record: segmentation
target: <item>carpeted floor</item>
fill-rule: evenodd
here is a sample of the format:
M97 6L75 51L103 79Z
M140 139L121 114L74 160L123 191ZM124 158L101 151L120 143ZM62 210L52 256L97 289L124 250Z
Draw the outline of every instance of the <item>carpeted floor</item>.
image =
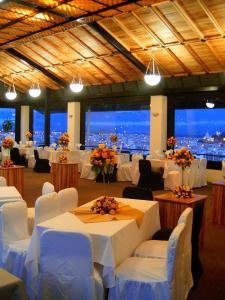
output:
M207 187L195 190L196 193L202 194L206 194L209 196L205 205L206 226L204 247L201 251L201 259L203 266L204 272L199 282L198 287L194 289L190 292L188 300L225 300L225 226L216 225L211 223L212 185L208 185ZM108 184L105 185L105 192L104 189L104 184L89 180L80 179L78 188L79 198L79 206L101 195L106 194L113 196L121 197L124 186L132 185L128 182L120 182ZM36 173L29 169L25 169L25 188L24 197L29 207L34 206L36 198L40 196L43 183L46 181L51 181L51 174L43 173ZM163 191L158 191L153 194L163 193Z

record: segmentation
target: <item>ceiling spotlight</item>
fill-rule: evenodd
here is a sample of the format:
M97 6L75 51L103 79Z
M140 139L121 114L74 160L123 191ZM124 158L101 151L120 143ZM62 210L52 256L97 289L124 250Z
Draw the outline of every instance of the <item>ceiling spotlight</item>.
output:
M81 78L79 78L77 82L74 80L74 77L70 85L70 88L73 92L78 93L82 91L83 90L83 86Z
M6 98L9 100L14 100L17 96L17 95L15 88L14 83L13 81L12 85L10 85L6 93L5 94Z
M208 102L208 101L207 99L206 106L211 109L214 108L215 104L212 102Z
M155 86L155 85L159 84L159 83L161 79L160 73L158 67L156 63L155 62L154 55L153 53L152 59L149 63L145 74L144 79L147 84L151 86ZM151 49L154 50L156 49Z
M29 92L29 95L34 98L36 98L40 96L41 92L41 90L39 86L39 83L37 83L35 87L35 84L32 85L28 92Z

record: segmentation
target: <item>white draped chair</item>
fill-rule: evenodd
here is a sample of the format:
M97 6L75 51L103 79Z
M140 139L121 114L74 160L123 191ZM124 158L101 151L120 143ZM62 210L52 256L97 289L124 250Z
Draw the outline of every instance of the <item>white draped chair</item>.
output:
M59 206L60 213L63 213L71 210L77 207L78 205L78 193L76 188L68 188L61 190L58 192L58 196Z
M42 195L44 195L55 191L54 185L53 184L49 182L45 182L42 187Z
M132 180L132 184L137 185L140 177L139 166L139 160L143 159L143 155L141 154L134 154L132 157L131 175Z
M185 232L184 257L182 269L179 270L182 277L185 273L185 277L181 283L184 284L179 287L183 289L183 293L186 299L189 292L193 284L193 281L191 269L192 247L191 242L192 234L193 216L193 212L192 208L186 208L182 213L179 218L177 225L181 224L185 224ZM137 247L135 251L134 256L141 257L152 258L156 258L167 259L167 249L170 241L158 240L148 240L143 242Z
M164 189L167 190L174 190L177 185L181 185L182 181L182 168L175 164L175 161L171 160L167 160L165 164L164 175L163 174L164 180Z
M1 263L2 267L8 271L21 279L25 279L25 271L24 264L27 252L28 247L30 242L30 237L28 232L27 215L27 207L25 202L19 201L21 202L13 202L5 204L1 207L0 214L0 249Z
M67 157L69 162L74 162L78 163L78 172L81 172L81 155L80 151L76 150L72 150L67 153Z
M0 177L0 186L7 186L7 182L5 177L1 176Z
M92 258L93 257L92 242L90 236L84 233L72 232L59 232L52 230L47 230L41 235L40 246L40 276L39 299L44 300L60 300L64 299L91 300L104 300L104 291L101 278L94 266Z
M186 299L181 287L183 284L183 276L180 276L180 270L182 269L184 256L185 232L185 224L180 224L173 230L168 244L167 253L167 259L134 257L131 257L123 261L116 270L116 283L115 287L109 289L109 300L150 300L177 300Z
M90 162L90 158L91 152L89 151L85 152L82 156L81 173L80 178L88 179L93 180L96 178L96 174L92 169L92 164Z
M134 182L138 182L139 176L138 160L143 159L143 155L141 154L133 154L131 160L131 162L125 163L118 166L117 167L117 180L120 181L131 181L135 184Z
M190 168L187 168L188 179L187 180L187 184L192 188L201 187L200 182L199 178L200 178L199 164L199 160L195 159L194 159L191 164Z

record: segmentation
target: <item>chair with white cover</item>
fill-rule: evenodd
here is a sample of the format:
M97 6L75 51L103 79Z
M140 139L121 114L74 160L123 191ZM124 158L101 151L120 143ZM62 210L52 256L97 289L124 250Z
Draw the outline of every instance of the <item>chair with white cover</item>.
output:
M78 193L77 189L72 187L73 188L67 188L59 191L58 194L59 207L60 213L63 213L71 210L77 207L78 205Z
M167 190L174 190L177 185L181 185L182 179L182 168L176 165L174 160L167 160L165 164L164 175L163 174L164 180L164 189Z
M1 176L0 177L0 186L7 186L7 182L5 177Z
M35 208L33 207L29 207L28 210L28 223L29 233L31 234L33 230L35 214ZM44 195L55 191L54 186L54 185L49 182L45 182L42 187L42 195Z
M183 285L179 287L184 289L183 293L187 296L191 287L193 286L193 281L191 268L192 264L192 247L191 243L192 237L193 213L192 208L186 208L182 213L179 218L177 225L181 224L185 224L185 228L184 255L183 264L182 269L180 269L181 276L185 275L185 280L181 281ZM167 254L168 254L167 250L169 241L161 240L148 240L143 242L137 247L135 251L134 256L141 257L152 258L167 259Z
M199 162L199 174L198 183L198 187L206 186L207 184L206 172L207 168L207 159L203 158L201 158ZM224 163L225 165L225 160ZM225 169L225 166L224 167ZM225 174L224 175L225 177Z
M130 257L123 261L116 270L116 286L109 289L109 300L150 300L148 299L157 300L177 300L186 299L182 289L180 287L183 282L183 277L180 277L180 270L183 264L183 255L185 236L185 224L179 224L173 231L167 247L167 259L134 257Z
M136 154L132 155L132 161L131 172L132 184L137 185L140 177L139 166L139 160L143 159L143 155L141 154Z
M187 171L188 177L186 182L184 177L184 184L187 184L192 188L200 187L199 176L200 176L199 167L199 160L195 159L194 159L191 164L190 168L187 169Z
M80 178L88 179L93 180L96 178L96 174L92 169L92 164L90 162L90 154L92 154L88 151L84 153L82 157L81 169L81 173Z
M47 220L56 216L59 215L60 211L59 210L59 204L58 195L56 192L52 192L41 196L38 198L37 199L35 203L35 212L34 225L36 225Z
M45 300L60 300L64 299L79 300L100 300L104 299L104 291L101 278L97 271L94 267L92 255L93 255L92 245L92 241L89 235L79 232L67 232L51 230L47 230L41 235L40 246L40 285L39 287L40 299Z
M1 225L0 234L0 249L1 263L2 267L14 275L22 279L25 279L25 271L24 264L30 240L30 237L28 233L27 216L27 206L25 202L19 201L21 202L13 202L5 204L1 207L0 214L0 227Z

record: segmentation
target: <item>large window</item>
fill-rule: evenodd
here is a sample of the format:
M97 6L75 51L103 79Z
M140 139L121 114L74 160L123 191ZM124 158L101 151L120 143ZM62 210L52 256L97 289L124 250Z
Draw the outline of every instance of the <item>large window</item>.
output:
M14 108L0 108L0 140L7 136L10 136L15 139L15 125L16 109Z
M206 156L210 160L220 160L225 159L225 109L177 109L175 112L175 133L177 140L177 148L184 146L189 148L194 154L198 155L202 155Z
M123 110L111 111L86 111L86 120L85 141L85 145L92 147L96 147L100 143L104 143L108 146L112 145L110 138L111 134L117 134L118 138L117 147L121 148L125 150L127 149L133 151L141 151L145 153L149 151L150 119L150 113L149 109L143 109L139 110L133 110L127 111Z
M58 140L61 134L67 131L67 113L65 112L59 112L55 113L51 113L50 116L50 143L58 143Z
M36 142L37 145L41 145L45 144L45 134L44 136L45 128L45 117L44 113L38 110L33 110L33 141Z

